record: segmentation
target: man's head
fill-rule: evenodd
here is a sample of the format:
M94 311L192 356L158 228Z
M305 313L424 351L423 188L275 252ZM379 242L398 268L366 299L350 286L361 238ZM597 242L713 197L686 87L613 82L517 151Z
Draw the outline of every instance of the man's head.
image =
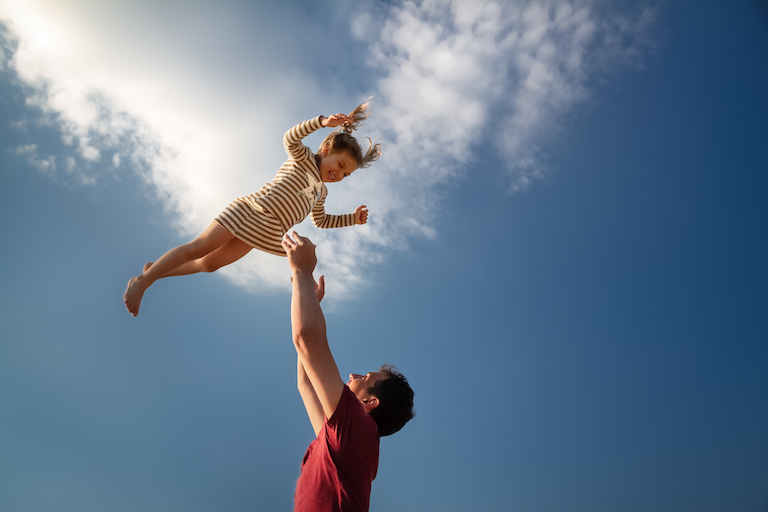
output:
M397 371L396 367L389 365L384 365L376 372L370 372L365 375L350 374L348 385L363 405L366 411L377 423L380 437L390 435L400 430L408 421L414 417L413 404L414 393L405 377Z

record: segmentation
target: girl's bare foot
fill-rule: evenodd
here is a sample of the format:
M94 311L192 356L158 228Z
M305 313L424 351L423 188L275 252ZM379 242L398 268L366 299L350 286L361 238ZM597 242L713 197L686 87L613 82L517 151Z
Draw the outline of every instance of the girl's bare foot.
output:
M153 264L153 262L148 262L144 265L143 270L143 272L146 272Z
M139 309L143 294L146 288L142 282L143 275L139 275L129 280L124 296L124 301L127 308L133 316L137 316L139 312Z

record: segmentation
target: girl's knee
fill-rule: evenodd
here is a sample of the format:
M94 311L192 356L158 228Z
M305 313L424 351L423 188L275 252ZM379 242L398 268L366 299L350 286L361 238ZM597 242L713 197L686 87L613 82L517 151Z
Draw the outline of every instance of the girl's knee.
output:
M203 259L199 261L199 267L201 272L210 273L214 272L224 265L219 264L215 262L205 261L207 260Z

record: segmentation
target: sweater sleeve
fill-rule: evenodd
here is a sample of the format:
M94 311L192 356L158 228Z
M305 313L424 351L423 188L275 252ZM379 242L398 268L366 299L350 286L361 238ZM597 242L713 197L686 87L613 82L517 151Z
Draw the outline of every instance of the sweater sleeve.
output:
M313 155L312 151L301 142L303 138L322 127L321 120L322 115L315 118L305 121L295 126L286 132L284 136L284 148L289 157L294 160L308 159Z
M327 214L324 207L325 197L321 197L317 202L311 212L312 223L319 228L337 228L354 226L355 222L354 213L335 215Z

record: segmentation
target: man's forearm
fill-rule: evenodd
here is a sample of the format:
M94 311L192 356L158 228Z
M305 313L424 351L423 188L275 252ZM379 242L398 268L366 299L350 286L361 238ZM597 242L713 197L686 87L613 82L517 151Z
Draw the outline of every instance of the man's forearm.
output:
M308 388L312 389L311 383L301 360L301 358L297 358L297 388L300 390Z
M290 235L285 235L282 245L286 252L292 273L292 287L291 316L293 340L300 361L309 379L320 407L324 415L330 418L333 414L343 392L344 385L327 341L325 319L319 304L324 289L322 276L316 288L312 273L316 264L315 247L308 238L300 237L294 230ZM312 413L308 407L314 425L318 416Z
M321 342L325 341L326 327L324 316L315 292L315 283L311 273L294 271L293 276L293 285L291 307L291 317L294 343L300 354L307 349L306 344L315 341Z

